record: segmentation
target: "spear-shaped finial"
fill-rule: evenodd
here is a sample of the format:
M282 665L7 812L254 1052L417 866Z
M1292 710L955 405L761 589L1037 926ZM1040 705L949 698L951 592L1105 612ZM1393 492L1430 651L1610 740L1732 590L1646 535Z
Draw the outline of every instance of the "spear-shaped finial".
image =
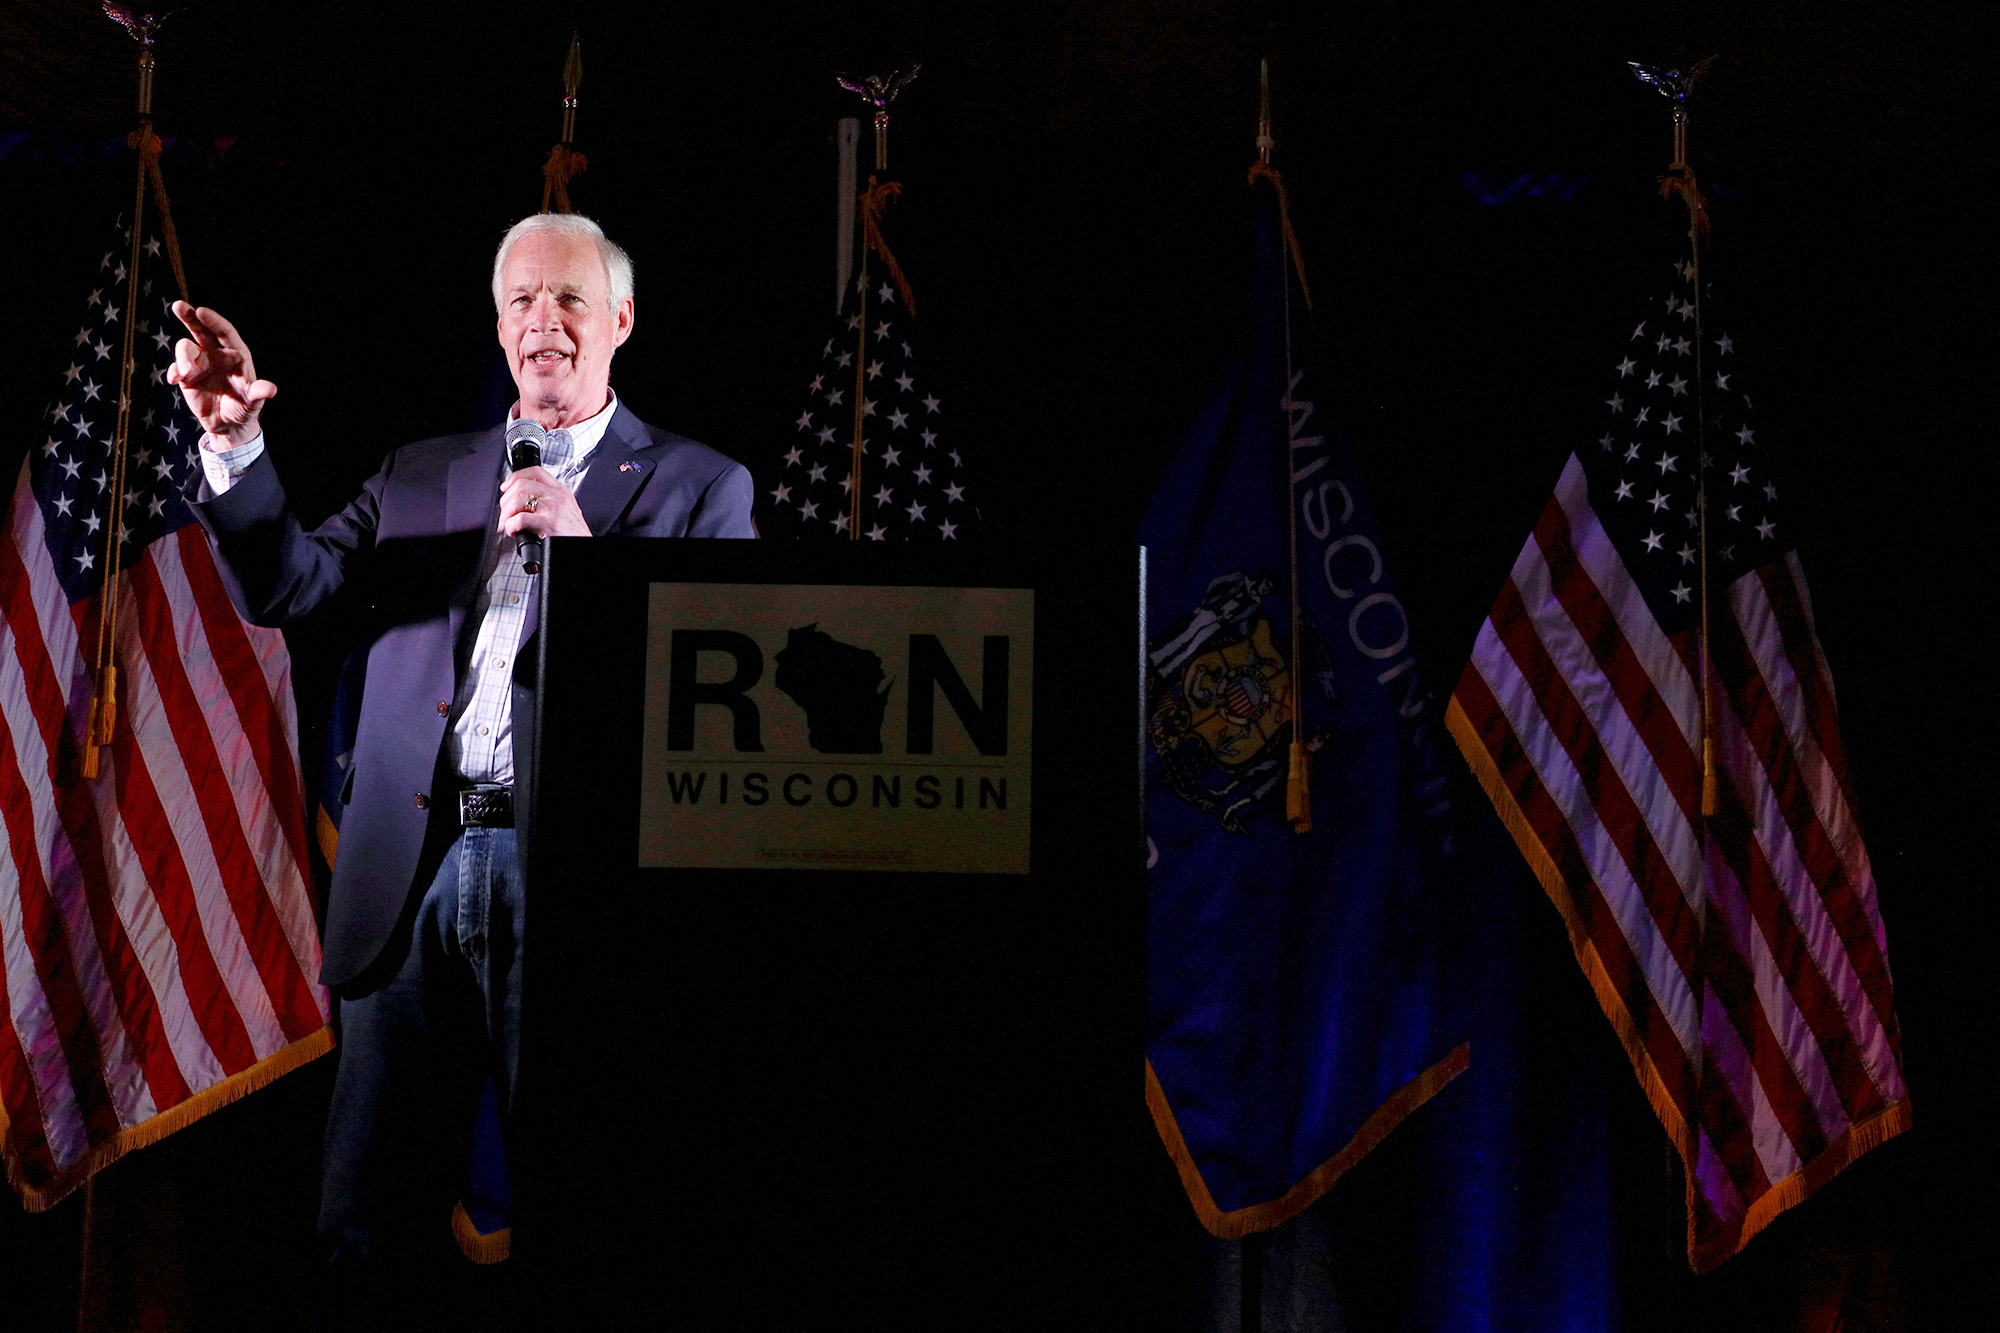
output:
M1656 88L1671 101L1674 131L1674 151L1673 166L1678 168L1686 166L1686 131L1688 119L1687 99L1694 83L1716 57L1712 55L1696 63L1684 74L1678 70L1664 70L1634 62L1626 62L1636 78Z
M582 64L580 44L580 32L573 31L563 70L564 91L562 128L560 142L566 145L574 142L578 92L582 76Z
M835 77L841 86L867 100L875 109L873 120L875 131L875 169L882 172L887 170L887 138L890 104L919 73L922 65L915 64L886 76L861 76L837 71Z
M1260 104L1256 145L1261 163L1269 165L1274 144L1270 111L1269 80L1269 58L1260 59Z

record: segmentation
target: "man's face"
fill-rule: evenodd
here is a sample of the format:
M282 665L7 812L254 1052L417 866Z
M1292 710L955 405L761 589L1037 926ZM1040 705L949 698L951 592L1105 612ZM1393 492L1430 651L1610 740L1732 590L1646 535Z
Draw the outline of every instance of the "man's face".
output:
M595 415L607 402L609 370L614 350L628 338L633 325L633 301L628 298L614 307L609 298L607 273L595 244L587 238L542 233L525 236L513 246L502 273L498 335L520 394L520 413L551 429L569 426Z

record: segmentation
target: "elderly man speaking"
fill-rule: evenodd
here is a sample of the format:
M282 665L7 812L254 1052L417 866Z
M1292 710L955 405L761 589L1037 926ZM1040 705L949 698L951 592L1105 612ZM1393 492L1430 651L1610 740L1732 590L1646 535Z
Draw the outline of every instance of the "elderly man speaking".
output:
M444 1229L484 1081L497 1079L504 1120L516 1087L525 892L520 841L529 816L532 685L515 668L536 619L531 552L541 537L601 535L752 537L752 485L746 469L698 443L641 422L609 388L613 356L634 330L632 263L591 220L548 213L518 222L500 243L492 275L499 336L520 395L507 421L483 432L428 440L393 450L351 504L311 532L294 518L265 442L262 416L277 387L259 377L242 335L216 311L174 304L187 330L169 375L202 425L205 480L197 505L246 616L265 626L297 620L343 589L369 640L367 677L325 923L323 979L339 1000L342 1049L324 1147L319 1233L329 1252L332 1301L381 1288L391 1269ZM540 466L509 467L508 432L533 434L546 431ZM356 1310L332 1323L380 1319ZM370 423L393 433L387 413Z

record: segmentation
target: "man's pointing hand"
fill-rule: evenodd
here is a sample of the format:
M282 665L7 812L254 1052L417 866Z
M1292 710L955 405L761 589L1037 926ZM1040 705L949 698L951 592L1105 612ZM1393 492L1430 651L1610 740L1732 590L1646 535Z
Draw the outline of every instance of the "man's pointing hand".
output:
M167 381L179 387L191 411L207 432L202 446L218 450L244 445L262 432L258 421L263 403L276 395L277 387L269 381L257 378L251 354L235 327L217 312L176 300L171 309L193 336L176 342L174 365L167 371Z

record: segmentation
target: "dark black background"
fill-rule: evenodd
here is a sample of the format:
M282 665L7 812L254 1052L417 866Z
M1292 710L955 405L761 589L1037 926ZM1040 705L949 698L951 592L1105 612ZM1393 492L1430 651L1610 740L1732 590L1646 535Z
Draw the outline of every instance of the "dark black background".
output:
M1320 375L1357 447L1432 680L1449 682L1566 453L1583 435L1625 308L1618 296L1660 219L1652 184L1670 155L1665 104L1623 65L1720 56L1698 90L1691 156L1715 208L1714 262L1756 369L1762 426L1790 455L1799 539L1836 680L1891 943L1918 1123L1707 1281L1686 1278L1667 1225L1627 1276L1631 1327L1785 1327L1781 1290L1813 1236L1865 1214L1927 1328L1990 1286L1989 1153L1972 1071L1991 1061L1989 898L1994 795L1989 694L1993 381L1993 34L1986 10L1934 1L1864 8L1789 1L1512 6L1394 3L829 4L817 7L203 2L172 17L161 40L157 110L194 295L237 320L281 393L266 421L302 509L330 511L396 442L466 427L493 355L485 283L493 240L540 199L539 165L558 128L559 68L571 28L586 41L579 143L592 162L572 192L637 258L639 322L616 382L639 415L706 440L769 474L831 297L833 120L855 108L828 73L925 62L892 134L892 238L921 302L924 348L977 467L1002 542L1046 546L1082 529L1127 533L1241 321L1258 57L1271 58L1275 128L1321 326ZM0 13L1 463L11 477L131 172L105 148L130 127L133 46L85 0L33 0ZM317 1073L295 1076L153 1152L232 1154L263 1183L223 1191L262 1208L195 1271L230 1274L244 1251L268 1250L279 1276L232 1280L277 1300L306 1203ZM0 1276L55 1311L73 1269L76 1206L31 1220L0 1203ZM1170 1289L1172 1228L1106 1259ZM1550 912L1549 984L1598 1040ZM1650 1177L1633 1210L1677 1209L1671 1190ZM302 716L312 728L313 659L301 656ZM1629 1085L1619 1123L1644 1127ZM1389 1148L1353 1188L1396 1166Z

